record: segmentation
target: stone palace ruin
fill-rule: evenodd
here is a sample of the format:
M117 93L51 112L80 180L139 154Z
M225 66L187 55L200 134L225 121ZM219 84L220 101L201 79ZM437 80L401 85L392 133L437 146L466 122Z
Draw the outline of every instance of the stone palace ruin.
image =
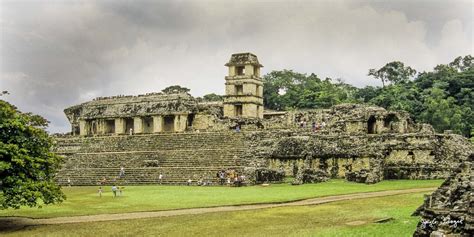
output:
M255 55L251 53L232 54L227 64L229 71L225 79L225 96L222 102L203 102L184 92L150 93L146 95L102 97L65 109L65 113L71 124L71 135L56 137L56 152L65 157L65 162L58 175L58 182L66 185L68 178L73 185L96 185L98 181L104 178L111 180L118 176L120 167L125 167L126 174L121 181L127 184L144 184L157 183L160 173L164 176L163 183L180 184L201 178L216 182L216 173L220 170L232 169L247 176L249 182L266 182L279 181L286 176L295 177L295 183L317 182L333 178L344 178L351 181L366 183L374 183L384 179L423 179L446 178L459 163L473 153L473 146L464 137L446 132L442 134L435 133L430 125L415 123L406 112L386 110L382 108L363 105L348 104L336 105L329 109L322 109L291 111L268 111L263 108L263 82L259 72L262 66ZM312 124L317 124L319 129L314 129Z

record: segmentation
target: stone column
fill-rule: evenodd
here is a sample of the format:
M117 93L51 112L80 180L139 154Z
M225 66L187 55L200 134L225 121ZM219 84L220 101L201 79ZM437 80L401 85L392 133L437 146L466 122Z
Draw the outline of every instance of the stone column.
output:
M84 136L89 135L89 129L90 125L87 121L83 120L80 120L79 123L79 135Z
M139 134L143 133L143 119L140 117L135 117L133 118L134 122L134 126L133 133L135 134Z
M294 126L296 124L295 121L295 116L294 112L287 111L285 117L286 115L286 121L287 125L292 126Z
M249 64L247 65L245 65L245 75L248 76L252 76L254 73L253 67L255 66Z
M408 132L407 129L407 122L404 118L402 121L401 119L398 123L398 132L400 133L404 133Z
M126 133L125 128L126 125L125 120L124 118L116 118L115 121L115 134L124 134Z
M105 122L106 124L105 120L101 119L97 120L97 134L105 134L106 132L106 126Z
M236 72L235 74L235 66L230 66L228 67L229 71L228 75L231 76L235 76Z
M174 122L175 131L177 132L181 132L185 131L187 123L187 115L175 115Z
M383 117L379 116L377 116L376 119L376 124L375 133L377 134L381 134L383 132L384 128L384 124Z
M163 131L163 117L159 115L155 116L152 116L153 120L153 133L159 133Z

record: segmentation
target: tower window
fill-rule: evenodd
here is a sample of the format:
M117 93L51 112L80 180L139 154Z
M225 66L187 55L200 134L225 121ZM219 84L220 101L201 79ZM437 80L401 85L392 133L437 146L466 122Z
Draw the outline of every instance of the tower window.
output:
M243 66L237 66L236 69L236 74L239 75L245 75L245 67Z
M243 85L236 85L235 88L235 93L238 95L242 95L243 93Z
M235 105L235 116L242 116L242 105Z

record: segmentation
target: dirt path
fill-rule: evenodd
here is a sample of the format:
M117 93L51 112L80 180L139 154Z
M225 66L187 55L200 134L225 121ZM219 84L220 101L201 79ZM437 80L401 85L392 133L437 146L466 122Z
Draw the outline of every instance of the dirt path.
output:
M291 206L315 205L339 201L351 200L368 198L381 197L395 195L434 191L437 188L418 188L416 189L396 190L362 193L349 194L314 198L297 201L283 203L263 204L257 204L234 206L225 206L201 208L192 208L188 209L172 210L145 212L138 212L115 214L104 214L84 216L58 217L54 218L36 219L13 217L0 218L0 227L4 227L10 225L22 226L43 225L57 224L80 223L85 222L108 221L135 219L145 218L164 217L184 215L189 215L202 214L216 212L238 211Z

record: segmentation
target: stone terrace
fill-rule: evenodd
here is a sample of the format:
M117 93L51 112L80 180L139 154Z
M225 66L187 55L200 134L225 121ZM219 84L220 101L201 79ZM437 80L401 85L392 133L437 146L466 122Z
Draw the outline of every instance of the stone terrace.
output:
M244 149L243 138L241 134L230 132L208 132L204 133L182 133L141 135L61 138L57 139L57 153L64 156L66 161L58 175L58 183L67 185L67 179L70 178L72 185L96 185L104 176L111 184L115 178L119 184L148 184L157 183L159 174L163 173L163 184L183 184L189 177L194 181L200 178L209 179L216 183L216 171L223 169L234 168L241 172L243 166L241 158ZM125 168L125 178L117 179L121 165Z

